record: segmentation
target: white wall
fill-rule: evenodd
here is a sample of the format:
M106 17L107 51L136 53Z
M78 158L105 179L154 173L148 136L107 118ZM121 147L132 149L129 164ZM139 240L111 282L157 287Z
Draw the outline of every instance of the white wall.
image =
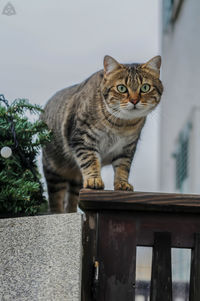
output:
M184 3L179 18L176 23L174 30L165 35L164 35L162 49L163 61L162 76L165 90L161 107L160 150L160 190L170 192L175 191L175 165L172 156L175 146L175 141L179 132L188 118L193 107L200 104L199 88L200 86L200 62L199 58L200 50L200 42L199 38L200 34L200 17L199 19L200 4L199 0L184 1Z
M13 16L0 15L0 41L1 45L0 66L0 93L4 94L6 98L10 100L21 97L26 97L33 103L43 104L58 90L83 80L102 67L102 62L104 54L110 54L121 62L144 62L159 53L159 0L152 1L140 0L127 0L123 2L119 0L103 0L99 1L89 0L82 1L78 0L69 1L61 0L36 0L32 1L22 0L11 0L17 14ZM141 139L135 160L133 177L130 182L134 182L137 190L156 190L158 179L158 120L157 113L153 113L150 117ZM102 171L106 180L106 187L112 187L110 179L111 171ZM8 0L0 0L0 13Z

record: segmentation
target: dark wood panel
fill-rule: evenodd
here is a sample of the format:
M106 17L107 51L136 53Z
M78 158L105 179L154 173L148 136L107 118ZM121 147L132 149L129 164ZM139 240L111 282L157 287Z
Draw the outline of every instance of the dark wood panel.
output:
M195 232L200 232L200 219L199 215L190 213L186 214L175 213L145 212L141 212L125 211L121 212L117 211L123 220L123 216L127 214L131 214L133 223L136 223L137 235L136 239L137 245L146 246L152 246L154 241L154 232L171 232L171 241L172 247L179 248L194 248L194 236L193 236Z
M120 301L124 300L129 301L133 301L135 297L135 281L136 247L135 240L136 234L136 230L130 215L124 216L123 217L118 214L105 212L99 214L99 232L98 255L100 267L99 292L98 301Z
M189 300L192 301L199 301L200 299L200 233L196 233L194 236L194 247L192 251L191 269L190 286L190 296Z
M92 212L88 213L90 214L85 213L85 220L83 225L82 240L83 249L82 266L82 295L81 300L84 301L93 301L96 299L94 298L96 291L96 289L94 281L94 265L97 255L97 221L97 214Z
M80 200L79 205L82 210L125 210L144 211L171 212L200 213L200 195L194 195L163 193L151 193L135 192L113 191L101 191L91 190L81 190L80 195Z
M172 301L172 287L171 264L171 234L166 232L166 233L161 232L159 233L155 233L154 236L154 241L153 256L152 267L151 288L150 301Z
M134 300L136 245L145 246L154 246L152 278L151 301L161 301L159 300L171 301L171 247L192 248L192 260L190 294L190 301L200 301L200 234L195 234L194 240L194 233L200 233L200 195L194 195L154 193L107 191L82 190L80 194L80 207L86 212L86 220L84 224L83 237L82 301L119 301L123 300L130 301ZM94 271L94 265L95 261L99 269Z

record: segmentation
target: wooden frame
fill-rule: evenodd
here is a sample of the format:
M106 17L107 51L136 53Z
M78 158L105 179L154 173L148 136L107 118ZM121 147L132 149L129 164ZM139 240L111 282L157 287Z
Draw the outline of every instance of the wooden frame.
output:
M80 207L85 213L85 220L83 234L83 247L84 253L83 257L82 290L82 301L88 301L92 300L103 301L134 301L135 292L136 246L153 246L153 251L152 275L151 284L151 301L159 301L161 300L172 301L171 256L171 248L192 248L192 254L191 276L190 287L190 301L200 301L200 234L200 196L194 195L124 192L82 190L80 194Z

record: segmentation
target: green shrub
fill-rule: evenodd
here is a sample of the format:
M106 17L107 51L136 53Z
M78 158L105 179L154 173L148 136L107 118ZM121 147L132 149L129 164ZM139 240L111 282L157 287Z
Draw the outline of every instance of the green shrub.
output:
M51 134L46 125L41 120L29 121L30 117L27 117L27 113L38 115L42 110L40 106L30 104L26 99L17 99L9 106L3 95L0 95L0 152L4 147L8 147L12 150L12 154L10 157L6 158L0 154L0 214L17 215L25 214L26 215L33 215L46 208L47 208L47 202L43 194L43 188L40 180L41 176L37 167L37 156L42 145L49 141Z

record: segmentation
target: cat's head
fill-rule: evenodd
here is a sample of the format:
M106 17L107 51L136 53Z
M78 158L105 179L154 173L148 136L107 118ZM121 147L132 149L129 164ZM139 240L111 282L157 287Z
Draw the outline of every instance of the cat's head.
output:
M102 95L108 111L114 116L121 119L126 119L128 120L145 116L155 108L159 102L163 91L163 87L159 77L160 73L161 57L157 56L153 58L146 63L142 64L128 64L126 65L118 63L115 59L109 56L105 56L104 61L104 77L101 86Z

